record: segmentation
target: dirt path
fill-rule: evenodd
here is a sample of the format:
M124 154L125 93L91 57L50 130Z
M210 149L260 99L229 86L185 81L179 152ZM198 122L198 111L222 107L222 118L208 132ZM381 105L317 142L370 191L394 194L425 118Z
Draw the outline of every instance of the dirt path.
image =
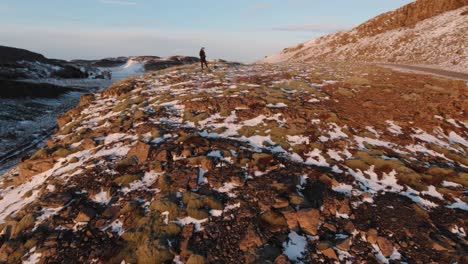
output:
M454 79L458 79L468 81L468 74L458 72L454 72L445 70L438 69L420 66L408 65L391 64L379 63L377 65L389 68L396 70L412 71L420 73L424 73Z

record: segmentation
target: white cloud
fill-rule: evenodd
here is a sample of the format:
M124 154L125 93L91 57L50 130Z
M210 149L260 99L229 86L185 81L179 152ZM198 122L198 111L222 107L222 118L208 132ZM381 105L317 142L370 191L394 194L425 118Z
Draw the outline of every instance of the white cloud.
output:
M98 1L104 4L123 5L136 5L137 3L133 1L123 0L100 0Z

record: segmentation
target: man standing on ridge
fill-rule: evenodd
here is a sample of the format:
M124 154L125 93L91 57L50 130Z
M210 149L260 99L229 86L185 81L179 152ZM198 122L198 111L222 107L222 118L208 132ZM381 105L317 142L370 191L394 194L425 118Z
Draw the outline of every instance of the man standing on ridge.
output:
M201 68L203 72L204 66L204 64L209 71L208 63L207 65L206 56L205 49L206 48L202 47L199 54L200 56L201 64Z

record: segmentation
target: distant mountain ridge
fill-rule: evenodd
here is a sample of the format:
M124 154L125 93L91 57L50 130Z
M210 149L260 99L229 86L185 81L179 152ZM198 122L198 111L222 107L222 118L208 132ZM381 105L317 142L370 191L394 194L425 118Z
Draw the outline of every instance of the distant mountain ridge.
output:
M461 72L468 72L468 37L468 0L418 0L394 11L380 15L366 22L347 32L341 32L329 35L300 44L294 47L284 49L281 53L267 57L261 62L274 63L288 61L334 60L390 62L408 64L421 64L438 66Z
M8 63L12 63L23 60L26 61L35 61L46 62L49 60L41 54L22 49L11 47L4 46L0 46L0 65Z
M196 57L184 56L172 56L167 58L163 58L156 56L125 56L92 60L88 60L78 59L69 61L54 59L50 59L41 54L18 48L4 46L0 46L0 79L32 79L55 78L92 78L101 76L102 69L112 71L123 67L130 62L133 64L138 63L141 67L141 74L147 71L158 70L197 62L200 60Z

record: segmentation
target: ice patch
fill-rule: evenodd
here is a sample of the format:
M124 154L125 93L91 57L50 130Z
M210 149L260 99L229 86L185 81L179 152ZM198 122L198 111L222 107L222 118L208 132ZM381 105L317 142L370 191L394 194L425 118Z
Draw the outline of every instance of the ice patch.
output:
M298 235L295 231L291 231L288 236L288 241L283 243L283 254L287 256L289 260L297 262L299 262L306 252L307 241L306 237Z
M338 184L340 185L334 186L332 188L334 191L346 194L348 196L350 196L353 189L354 188L350 185L342 183Z
M438 192L435 187L436 186L431 185L429 187L428 185L428 190L426 191L420 192L423 194L438 198L438 199L443 200L444 200L443 195Z
M459 227L456 225L454 225L450 230L451 233L455 234L460 237L463 238L467 237L466 236L466 233L463 227Z
M468 204L464 202L460 199L458 198L454 198L456 202L455 202L451 205L447 206L447 208L456 209L460 209L466 211L468 211Z
M452 144L458 144L462 145L466 147L468 147L468 142L467 140L456 133L452 131L449 134L448 139L449 137L449 142Z
M267 104L266 107L269 108L284 108L288 106L284 103L278 103L276 104Z
M462 187L462 185L457 183L447 181L443 181L442 184L443 187L450 188L455 188Z
M133 191L140 190L147 190L158 191L158 189L150 189L151 186L155 183L157 179L162 173L157 173L154 171L149 171L151 172L146 172L141 180L133 181L135 182L130 183L129 187L122 188L121 191L125 194L126 194Z
M217 158L221 160L223 160L223 157L220 151L210 151L212 152L208 153L207 157Z
M180 219L176 220L178 221L173 221L177 224L181 226L184 226L188 224L194 224L196 232L204 230L203 229L201 225L201 224L208 221L208 218L200 220L187 216L187 217Z
M94 202L101 204L106 205L110 202L111 198L108 194L108 192L103 190L102 191L96 194L92 199Z
M385 122L390 126L387 129L387 130L396 135L400 135L403 134L402 129L400 126L396 125L394 121L388 120Z
M21 262L24 264L36 264L40 262L42 254L40 253L36 253L36 247L33 247L23 258L27 257L27 259L25 259Z
M104 230L110 229L112 231L110 232L116 233L120 236L126 231L123 228L123 223L118 219L114 221L106 228Z
M231 191L238 187L239 186L235 183L224 183L223 186L215 190L220 193L225 193L230 197L236 197L236 195Z
M304 155L308 157L305 162L305 164L310 165L320 166L323 167L328 167L330 166L327 162L325 158L321 155L321 151L318 149L314 149L314 150Z
M309 145L309 138L305 136L301 135L297 135L293 136L287 135L287 138L290 143L291 146L301 145L306 144L304 145Z

